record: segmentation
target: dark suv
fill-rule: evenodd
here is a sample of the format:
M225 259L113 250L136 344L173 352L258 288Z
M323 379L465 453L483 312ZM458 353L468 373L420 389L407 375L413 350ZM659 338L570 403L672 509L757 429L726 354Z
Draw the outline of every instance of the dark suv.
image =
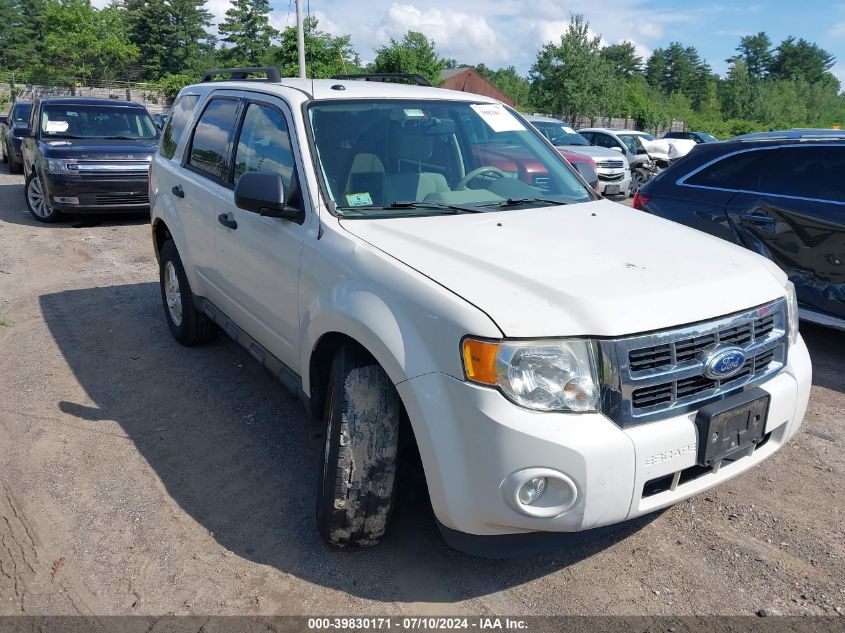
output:
M682 223L744 246L772 260L788 274L796 288L801 319L845 329L845 133L810 134L799 130L786 133L766 133L724 142L700 144L684 158L643 187L634 201L635 208Z
M23 130L23 165L26 178L25 196L28 209L38 221L56 222L63 212L124 212L143 211L149 207L148 176L150 160L158 142L159 132L146 109L138 103L101 99L61 98L47 98L34 101L28 127Z
M17 100L13 105L8 115L0 116L0 152L3 162L8 163L9 173L20 173L22 165L22 157L21 152L22 138L19 132L27 127L30 116L32 105L30 101Z

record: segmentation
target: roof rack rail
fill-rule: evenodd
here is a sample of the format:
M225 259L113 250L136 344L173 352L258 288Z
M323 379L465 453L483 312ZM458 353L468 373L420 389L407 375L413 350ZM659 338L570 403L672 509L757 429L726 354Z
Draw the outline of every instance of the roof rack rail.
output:
M333 76L332 79L339 80L355 80L372 81L389 82L399 80L403 80L412 82L420 86L430 87L433 85L426 79L419 74L411 73L363 73L361 74L346 74Z
M239 67L237 68L228 68L211 70L205 73L201 81L202 83L222 80L213 79L219 75L229 75L221 81L256 81L276 83L282 79L279 70L274 67ZM267 78L249 78L249 75L261 73L265 74Z

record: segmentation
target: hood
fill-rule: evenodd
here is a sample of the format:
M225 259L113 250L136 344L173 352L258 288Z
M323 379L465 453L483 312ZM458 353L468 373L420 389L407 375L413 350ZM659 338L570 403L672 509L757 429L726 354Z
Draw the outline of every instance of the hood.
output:
M339 220L343 228L429 277L487 313L507 337L533 337L579 335L618 336L679 326L732 313L770 301L784 294L785 275L771 268L759 255L691 228L603 200L582 204L488 213L396 219Z
M651 157L667 160L674 160L684 156L692 150L696 145L695 141L684 139L661 139L650 141L640 138L640 140Z
M139 155L145 157L154 153L158 144L158 138L152 139L122 140L118 139L42 139L43 152L46 157L54 158L108 160L116 160L137 159Z
M579 153L590 157L597 161L606 160L621 160L626 163L627 160L623 153L608 148L589 145L588 146L574 145L558 145L556 148Z

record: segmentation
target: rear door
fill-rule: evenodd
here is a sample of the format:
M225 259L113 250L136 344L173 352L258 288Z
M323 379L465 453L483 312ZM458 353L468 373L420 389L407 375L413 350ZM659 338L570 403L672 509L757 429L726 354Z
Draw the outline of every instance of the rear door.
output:
M188 139L188 143L177 178L173 182L169 193L177 198L180 215L190 252L190 259L201 286L200 293L216 303L220 297L220 270L214 242L218 223L218 215L227 211L231 198L231 191L228 186L233 141L242 101L237 95L225 93L213 93L205 103L202 111Z
M845 145L783 146L755 184L751 183L747 190L739 192L727 204L727 214L745 245L772 260L785 270L795 285L799 301L803 306L845 319Z

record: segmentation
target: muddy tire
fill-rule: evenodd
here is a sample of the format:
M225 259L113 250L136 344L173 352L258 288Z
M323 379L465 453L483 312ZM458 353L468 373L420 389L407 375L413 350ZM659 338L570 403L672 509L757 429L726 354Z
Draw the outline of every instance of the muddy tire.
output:
M392 508L395 490L398 436L402 409L398 394L382 367L363 349L350 345L341 348L335 356L332 364L324 411L326 434L323 468L318 486L317 505L317 519L321 535L327 543L337 546L371 547L378 544L386 531Z
M217 329L215 323L196 308L193 294L191 289L175 244L171 239L162 246L160 253L160 281L162 298L166 320L175 339L185 346L199 345L213 339Z

